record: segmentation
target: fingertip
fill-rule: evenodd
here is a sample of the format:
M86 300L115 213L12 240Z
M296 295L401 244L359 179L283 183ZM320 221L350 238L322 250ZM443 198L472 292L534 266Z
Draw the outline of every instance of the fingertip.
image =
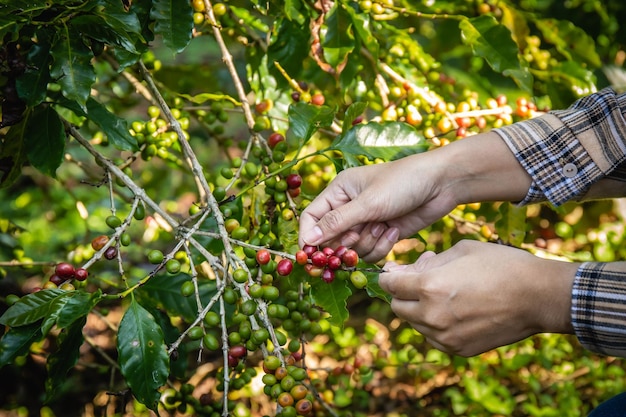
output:
M323 232L319 226L315 226L309 230L304 232L301 236L302 240L305 244L311 245L315 245L319 244L322 240L323 236Z

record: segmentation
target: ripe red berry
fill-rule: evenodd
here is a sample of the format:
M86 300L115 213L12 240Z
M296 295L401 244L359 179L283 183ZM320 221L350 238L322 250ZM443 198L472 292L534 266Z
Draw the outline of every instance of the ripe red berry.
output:
M285 138L282 134L278 132L273 132L268 138L268 146L273 149L277 144L285 140Z
M301 189L299 188L291 188L287 190L289 194L292 198L298 197L296 196L300 195Z
M323 282L329 283L333 282L335 278L335 272L332 270L327 268L323 270L322 275L322 279L325 281Z
M329 257L335 254L335 252L332 248L328 247L324 247L322 250L323 253L328 257Z
M271 259L271 255L269 251L265 249L260 249L256 254L256 261L261 265L265 265L269 263Z
M65 280L74 278L75 273L75 269L74 266L68 263L63 262L58 264L57 265L55 269L55 274L59 276L61 278Z
M304 250L298 250L295 255L296 264L297 262L299 265L303 265L307 264L308 258L308 256Z
M238 359L243 357L247 355L247 350L245 346L241 345L234 345L229 348L228 354L233 357Z
M353 126L358 124L362 123L364 119L363 115L359 115L353 119L352 124Z
M342 256L341 258L345 266L350 267L354 267L358 264L359 258L358 254L355 250L351 249L348 249Z
M335 256L338 256L340 259L343 255L343 254L349 249L345 246L341 245L342 246L338 246L335 250Z
M277 273L282 276L286 276L290 274L292 272L293 268L293 264L291 260L287 259L283 259L278 262L278 264L276 268Z
M296 91L294 92L292 92L291 97L294 102L299 102L300 100L300 93Z
M79 268L75 270L75 277L78 281L82 281L86 280L88 276L88 272L86 269L82 268Z
M52 274L54 275L50 276L49 281L53 283L58 286L64 282L65 280L57 275L56 274Z
M105 250L104 255L104 256L107 260L111 260L115 258L117 255L117 248L113 246L110 247Z
M323 267L327 265L328 259L326 254L325 254L321 251L317 251L313 253L310 257L312 264L318 267Z
M304 246L302 249L307 255L309 257L315 252L317 251L317 247L316 246L308 245L304 245Z
M101 235L96 237L91 241L91 245L93 249L97 251L101 249L107 244L109 240L108 236L104 235Z
M327 265L329 269L334 270L335 270L339 269L342 263L342 262L341 258L335 255L332 255L328 257Z
M302 183L302 178L299 174L293 173L288 175L287 174L286 181L287 184L290 189L296 189L300 187Z

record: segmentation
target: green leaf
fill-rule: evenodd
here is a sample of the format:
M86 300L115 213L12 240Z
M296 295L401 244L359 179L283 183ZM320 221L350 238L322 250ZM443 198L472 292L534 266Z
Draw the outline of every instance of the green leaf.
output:
M185 274L179 274L175 276L169 276L165 274L161 274L153 277L137 291L137 295L143 304L164 309L173 315L181 316L188 321L192 321L198 315L198 309L195 297L184 297L181 293L181 287L184 282L188 281L192 278ZM203 280L199 282L200 299L204 300L208 300L217 292L217 287L214 281Z
M193 95L185 94L181 94L180 97L184 98L196 104L202 104L208 101L221 101L226 100L232 102L235 106L239 106L242 104L231 96L226 94L206 93L199 93L201 94Z
M44 401L47 403L58 396L60 388L66 380L66 376L69 370L75 366L80 355L80 348L84 341L82 330L86 322L86 316L82 316L68 328L63 330L59 335L57 341L59 346L56 352L52 353L48 358L46 365L48 376L45 383L46 393L46 397Z
M495 224L496 231L500 239L505 243L515 246L519 246L523 243L526 232L526 228L527 212L526 207L517 207L510 203L502 203L499 208L499 217Z
M370 297L374 297L379 298L387 302L391 302L391 296L380 287L379 282L379 273L373 272L364 272L368 280L366 288L367 293Z
M582 29L576 26L570 21L566 20L546 19L540 19L535 22L538 28L542 33L546 41L554 44L557 50L570 61L575 61L581 63L586 63L596 68L602 65L601 59L596 51L594 40Z
M16 87L20 98L29 106L33 107L39 104L45 99L47 91L47 86L50 80L49 68L50 60L50 45L40 31L38 38L39 42L31 47L27 55L27 59L29 63L23 74L16 79Z
M328 127L332 124L334 117L334 111L327 106L317 106L301 102L290 105L288 112L289 122L288 140L294 137L299 146L306 144L315 132L320 128Z
M287 81L283 76L275 67L275 62L278 62L291 78L297 78L302 71L304 60L308 57L310 46L310 31L307 25L303 27L295 22L285 19L275 22L278 29L277 33L273 34L268 50L268 63L271 73L282 86L287 85Z
M93 98L89 98L87 102L87 117L99 127L107 136L109 140L117 149L122 150L134 151L138 150L138 145L136 139L130 134L127 121L117 116L108 110L100 103Z
M57 314L58 318L56 324L58 328L66 328L74 324L75 321L87 315L98 303L103 297L100 288L96 292L92 293L82 291L75 291L68 298L61 311Z
M277 225L277 236L282 246L286 252L290 253L294 253L300 248L298 242L298 231L297 222L295 219L289 220L284 220L282 216L278 216Z
M138 52L134 44L134 40L123 30L119 28L114 28L109 26L103 17L95 15L84 15L73 18L70 22L71 26L79 32L84 34L90 38L104 43L110 45L120 47L133 54L137 54Z
M10 128L3 141L0 141L0 188L4 188L13 184L20 176L22 171L22 167L27 161L26 151L24 148L24 141L23 137L26 120L22 120L18 125L15 125Z
M149 13L148 5L152 2L140 1L133 1L129 11L124 10L123 2L115 0L99 0L98 3L104 6L96 9L95 13L104 20L111 30L123 35L133 42L138 43L145 42L142 32L143 25L140 20L143 18L148 19ZM128 45L124 39L119 39L119 45L125 47L128 51L137 50L134 46L127 48ZM90 36L90 31L85 34ZM118 42L112 43L118 46Z
M133 298L119 325L117 345L119 355L118 360L123 375L137 400L152 410L156 410L160 396L158 389L166 383L169 371L169 359L164 342L163 333L152 315Z
M361 116L367 107L367 102L355 102L350 105L346 111L342 126L342 133L345 134L353 125L353 121L359 116Z
M303 9L301 0L285 0L284 5L284 12L288 19L292 20L301 25L305 23L307 17L299 10Z
M82 38L79 33L66 29L64 34L53 44L51 52L53 59L50 74L60 84L62 94L67 98L75 101L84 106L91 92L91 88L96 79L95 71L91 63L93 56L91 49L84 43Z
M127 121L108 111L101 103L90 97L87 101L85 108L80 107L78 103L71 101L59 101L60 105L71 110L78 115L87 118L98 126L107 136L109 140L117 149L122 150L136 151L138 148L137 140L130 134Z
M528 93L532 93L532 77L526 63L519 58L518 47L512 38L511 33L504 25L499 24L493 16L484 15L478 17L462 20L459 25L462 32L462 38L464 43L472 47L474 54L485 59L494 70L512 78L523 89Z
M3 336L0 340L0 369L6 365L14 361L14 359L25 354L29 351L31 344L41 339L43 336L40 330L40 325L38 322L27 325L18 327L11 327Z
M163 38L165 46L178 53L182 52L191 40L193 25L193 11L189 2L172 0L154 0L151 12L151 16L155 21L155 33L160 34Z
M428 145L422 134L417 132L411 125L401 122L391 122L375 123L371 122L366 124L359 124L353 127L334 141L331 149L342 151L347 167L360 165L356 157L362 155L372 159L379 158L390 161L415 153L427 151Z
M55 110L49 106L39 106L28 119L25 127L24 136L24 143L27 157L32 165L43 173L52 177L56 177L56 170L62 162L64 153L66 136L64 128L59 116Z
M344 62L348 54L354 49L355 45L354 35L352 33L352 20L341 2L336 2L331 9L326 15L325 22L322 28L321 45L322 43L325 60L335 69Z
M330 316L328 320L331 324L343 328L344 321L348 318L347 299L352 293L345 280L336 279L329 284L318 278L311 281L311 293L315 303L324 309Z
M368 51L372 56L373 60L378 60L380 45L372 33L370 16L371 15L357 12L353 7L346 7L345 10L347 14L351 17L356 39L363 43Z
M35 322L45 317L49 314L51 306L56 302L70 296L72 292L65 291L58 289L51 289L47 290L43 290L23 296L0 317L0 324L12 327L24 326Z

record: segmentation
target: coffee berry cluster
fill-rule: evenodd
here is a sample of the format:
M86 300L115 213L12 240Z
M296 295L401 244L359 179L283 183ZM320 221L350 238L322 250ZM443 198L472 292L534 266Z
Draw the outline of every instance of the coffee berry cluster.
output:
M302 249L296 252L295 259L298 264L303 265L307 274L312 277L320 277L325 283L332 283L336 277L336 271L341 270L351 270L351 281L353 273L357 272L365 277L363 273L354 269L357 265L359 261L359 254L354 250L341 245L335 249L328 247L321 248L316 246L305 245ZM358 283L357 288L362 288L365 284Z

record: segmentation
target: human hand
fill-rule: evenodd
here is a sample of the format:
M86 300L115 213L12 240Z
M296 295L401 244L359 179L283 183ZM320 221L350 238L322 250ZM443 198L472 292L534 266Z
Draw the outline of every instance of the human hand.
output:
M450 249L437 255L431 252L424 253L416 263L409 265L385 264L379 280L379 285L393 297L391 307L397 316L407 321L435 347L446 352L463 356L473 356L497 347L513 343L540 332L573 333L570 316L572 282L579 264L542 259L522 250L506 246L467 240L458 243Z
M411 156L392 162L348 169L342 172L329 185L302 213L300 221L300 244L336 246L341 245L352 247L368 262L377 261L386 255L398 239L410 236L444 216L459 204L480 201L507 200L522 200L530 185L530 178L497 134L490 132L461 140L433 151ZM486 159L486 148L490 152Z

